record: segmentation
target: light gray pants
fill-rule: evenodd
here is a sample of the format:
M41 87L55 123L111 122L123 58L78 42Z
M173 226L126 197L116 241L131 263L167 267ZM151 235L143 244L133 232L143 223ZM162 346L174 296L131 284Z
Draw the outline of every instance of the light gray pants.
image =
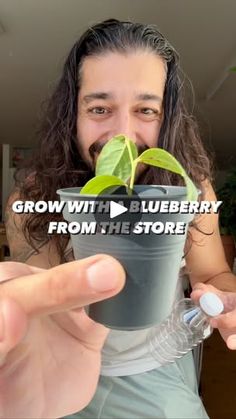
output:
M121 419L167 418L180 419L206 419L208 417L198 393L194 364L193 365L192 353L189 353L174 363L143 373L129 376L115 377L100 376L99 383L95 394L89 405L81 411L66 418L91 419L108 419L112 418Z

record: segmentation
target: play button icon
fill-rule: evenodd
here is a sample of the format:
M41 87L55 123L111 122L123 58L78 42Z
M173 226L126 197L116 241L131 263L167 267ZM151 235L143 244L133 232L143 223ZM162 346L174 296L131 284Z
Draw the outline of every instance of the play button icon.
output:
M138 210L134 211L135 205L140 207L141 201L138 194L133 190L131 196L128 195L125 187L121 186L116 186L118 187L107 188L102 191L96 198L96 204L95 206L96 210L93 215L96 222L101 228L106 227L109 225L114 226L116 225L118 230L118 225L121 223L125 223L130 225L130 231L132 231L132 228L140 221L142 216L142 212Z
M128 211L128 208L120 204L115 202L116 201L110 201L110 218L112 219Z

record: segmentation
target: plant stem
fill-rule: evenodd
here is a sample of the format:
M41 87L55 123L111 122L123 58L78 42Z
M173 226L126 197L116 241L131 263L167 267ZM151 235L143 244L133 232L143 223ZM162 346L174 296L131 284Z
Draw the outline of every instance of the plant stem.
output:
M130 185L129 185L131 192L132 192L134 185L135 175L136 167L136 163L135 165L133 161L131 164L131 170Z
M134 187L135 173L137 164L135 160L133 158L130 146L129 141L126 141L126 144L127 146L130 159L131 167L131 175L128 187L128 195L132 195L133 185Z

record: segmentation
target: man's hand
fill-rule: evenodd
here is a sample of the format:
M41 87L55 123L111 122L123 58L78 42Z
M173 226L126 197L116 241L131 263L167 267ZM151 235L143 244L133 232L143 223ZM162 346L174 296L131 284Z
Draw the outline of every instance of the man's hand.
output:
M225 292L218 289L211 285L207 285L202 283L196 283L191 294L191 298L198 303L200 296L206 292L210 291L218 295L222 301L224 305L224 313L211 319L210 321L211 327L218 328L229 349L236 350L236 293L232 292Z
M0 322L0 417L5 419L10 418L56 418L73 413L85 407L90 401L96 389L99 376L101 357L100 353L109 330L103 326L91 320L86 314L83 307L91 303L108 298L116 294L124 287L125 273L121 265L113 258L106 255L96 255L85 259L58 266L48 270L41 269L15 262L0 262Z

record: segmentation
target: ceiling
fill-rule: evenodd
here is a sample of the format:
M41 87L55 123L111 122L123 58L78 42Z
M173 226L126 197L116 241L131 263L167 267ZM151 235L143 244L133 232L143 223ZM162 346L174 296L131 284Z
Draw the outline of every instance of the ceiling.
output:
M195 93L192 97L192 108L200 123L204 142L216 153L218 167L225 168L236 160L236 74L228 71L229 66L236 65L236 0L228 0L109 0L0 0L0 143L7 143L20 146L29 146L34 144L34 134L39 114L41 102L48 97L59 74L65 58L73 43L88 26L106 18L130 19L147 23L155 23L180 53L182 69L186 75L186 83L193 86ZM207 98L210 93L211 98Z

